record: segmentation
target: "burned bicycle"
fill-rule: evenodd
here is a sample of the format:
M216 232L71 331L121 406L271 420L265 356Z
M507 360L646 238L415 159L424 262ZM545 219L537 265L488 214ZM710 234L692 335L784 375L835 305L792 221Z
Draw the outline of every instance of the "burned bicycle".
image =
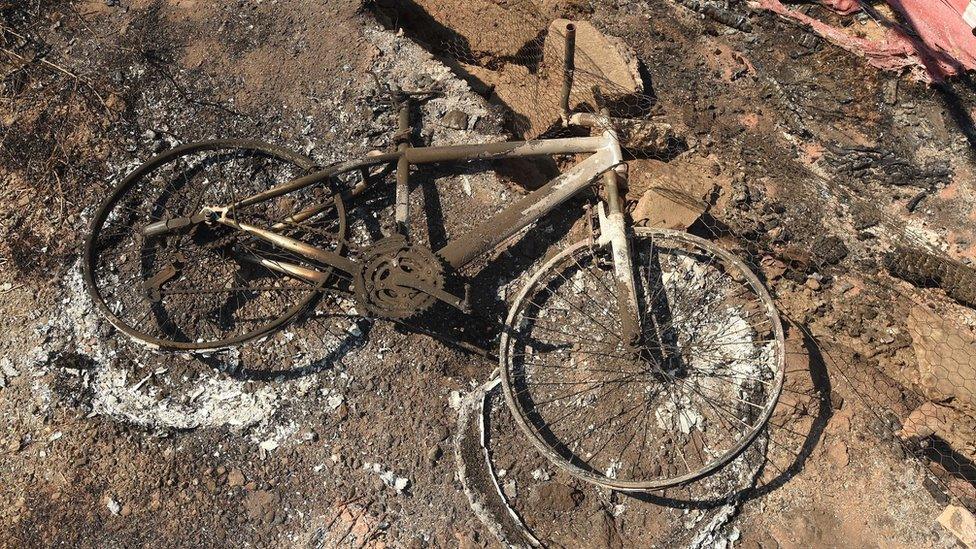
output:
M459 272L524 229L530 239L535 223L587 189L598 189L601 197L589 236L551 257L530 277L514 301L501 332L498 357L506 400L519 426L545 456L578 478L619 490L653 490L693 481L727 464L755 439L770 417L784 382L784 340L778 314L766 289L743 262L708 240L680 232L631 226L620 193L628 172L620 142L625 133L664 137L672 129L665 123L615 118L597 88L593 113L571 108L570 93L574 84L574 26L567 26L560 124L582 136L466 145L412 147L409 93L397 93L399 121L395 150L320 169L304 156L257 141L231 140L190 143L159 154L127 176L97 210L85 249L84 276L97 309L121 332L156 348L175 351L215 351L265 336L316 306L334 306L339 312L399 322L422 321L434 306L470 313L468 283ZM473 229L435 250L412 237L408 196L411 170L420 166L573 155L583 159ZM395 170L393 231L367 243L350 234L350 214L367 190L374 190Z

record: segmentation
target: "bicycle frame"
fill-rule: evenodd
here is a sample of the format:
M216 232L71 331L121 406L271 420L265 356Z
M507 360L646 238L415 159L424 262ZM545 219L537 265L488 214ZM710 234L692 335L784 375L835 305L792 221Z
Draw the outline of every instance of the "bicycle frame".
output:
M635 340L640 331L640 318L626 226L618 189L618 180L626 175L626 167L615 132L605 129L600 136L433 147L399 147L397 151L365 158L325 169L283 184L225 206L211 206L203 209L216 215L216 221L295 253L311 258L355 277L359 269L358 263L344 256L283 235L274 230L237 222L233 215L234 210L258 203L316 184L343 173L385 164L397 164L397 187L396 218L398 229L406 234L409 210L405 198L407 175L410 166L443 163L453 163L589 153L588 157L544 185L485 221L469 232L449 242L436 253L455 269L459 269L486 253L591 185L602 175L607 198L599 212L601 234L599 244L609 244L612 249L621 310L622 329L629 340ZM265 267L315 283L322 283L327 277L326 273L279 261L256 258ZM590 114L573 114L568 123L598 127L602 117ZM292 216L291 220L307 219L322 209L314 206Z

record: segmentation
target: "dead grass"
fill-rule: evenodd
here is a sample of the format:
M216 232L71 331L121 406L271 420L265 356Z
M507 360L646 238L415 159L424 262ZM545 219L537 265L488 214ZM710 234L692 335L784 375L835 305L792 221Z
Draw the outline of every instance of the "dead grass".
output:
M26 3L0 2L0 200L0 262L14 266L17 277L46 279L70 265L80 243L82 231L64 229L80 227L81 211L103 187L106 173L105 160L112 148L110 126L119 116L118 101L108 90L104 82L95 82L71 68L54 53L59 50L52 42L74 25L83 22L70 10L60 10L69 3L38 1Z

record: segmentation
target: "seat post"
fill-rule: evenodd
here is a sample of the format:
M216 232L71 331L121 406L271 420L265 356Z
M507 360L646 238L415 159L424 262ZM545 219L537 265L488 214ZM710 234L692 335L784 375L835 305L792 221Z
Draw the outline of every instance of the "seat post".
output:
M576 28L573 23L567 23L565 30L565 42L564 61L563 84L561 103L561 107L564 120L568 119L570 112L570 95L573 84L575 65L575 50Z
M395 214L396 231L404 236L409 236L409 176L410 164L405 154L401 155L396 165ZM399 108L398 127L395 139L397 150L402 152L411 147L410 139L412 131L410 124L410 103L407 95L398 95Z

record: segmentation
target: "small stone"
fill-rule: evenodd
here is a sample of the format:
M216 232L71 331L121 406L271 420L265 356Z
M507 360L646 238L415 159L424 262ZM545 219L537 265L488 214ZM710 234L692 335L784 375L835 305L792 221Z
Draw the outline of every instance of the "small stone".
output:
M0 359L0 371L8 378L13 378L18 377L20 373L13 364L9 358L4 357L3 359Z
M847 444L840 440L836 440L827 447L827 457L834 466L839 467L846 467L849 463L849 456Z
M806 287L814 291L818 291L821 289L821 285L819 281L814 278L807 278L805 283Z
M155 511L160 509L162 505L162 497L160 492L157 490L151 494L150 499L149 506L148 506L150 510Z
M318 433L311 429L306 427L300 430L298 435L301 440L308 442L316 442L320 439Z
M332 395L327 399L327 403L330 408L334 410L338 409L339 407L343 405L344 399L343 395Z
M258 490L250 493L245 499L244 506L250 518L254 520L263 520L269 523L274 519L274 512L277 505L278 499L274 493L264 490Z
M509 479L503 486L503 491L506 497L510 499L513 499L517 497L517 485L515 479Z
M244 486L243 485L246 479L240 469L234 468L236 469L231 470L227 477L227 485L230 487Z
M964 545L968 547L976 547L976 518L970 511L965 508L960 506L951 505L946 507L944 511L938 518L939 523L955 535L958 540Z
M447 127L460 130L466 130L468 127L469 116L464 112L458 109L454 109L447 112L442 119L442 123Z
M764 273L769 280L775 280L781 278L787 270L787 265L781 261L771 256L765 256L760 261L760 265Z
M119 514L121 509L121 505L113 498L109 497L106 502L106 506L112 515L114 516Z
M834 265L838 263L848 256L849 250L842 239L836 236L821 236L814 241L811 251L815 258L825 264L830 265Z

